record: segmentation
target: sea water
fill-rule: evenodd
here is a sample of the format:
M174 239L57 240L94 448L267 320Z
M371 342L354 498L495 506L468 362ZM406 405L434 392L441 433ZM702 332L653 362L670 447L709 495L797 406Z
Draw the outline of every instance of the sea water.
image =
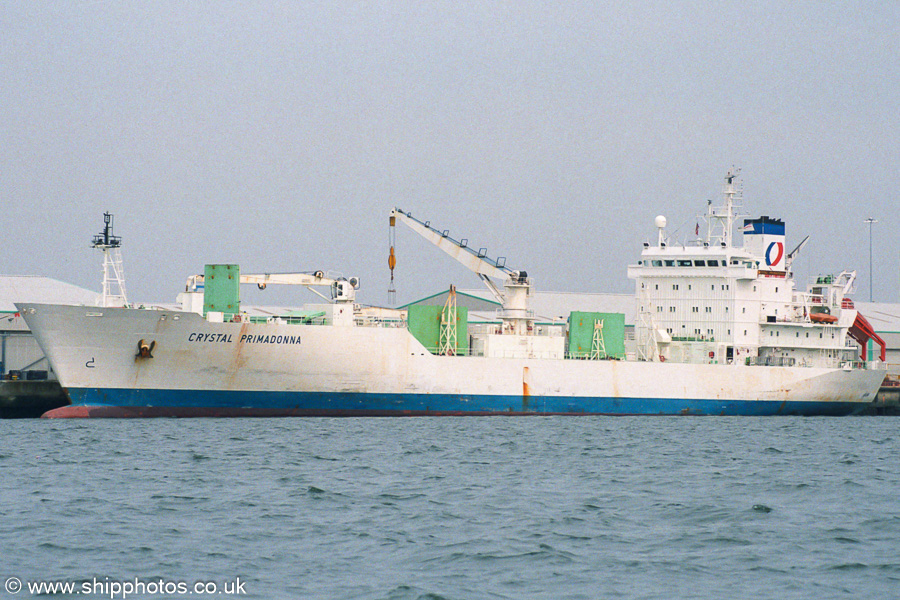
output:
M540 417L441 418L154 419L144 420L1 421L0 458L0 597L33 597L42 591L34 585L67 582L76 587L53 597L92 598L347 598L352 599L655 598L900 598L900 421L892 418Z

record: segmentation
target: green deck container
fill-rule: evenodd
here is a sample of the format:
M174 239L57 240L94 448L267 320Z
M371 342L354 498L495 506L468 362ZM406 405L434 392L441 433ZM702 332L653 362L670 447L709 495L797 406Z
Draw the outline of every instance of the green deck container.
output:
M433 354L437 354L440 344L440 334L441 316L444 306L411 305L408 309L408 328L411 334ZM468 354L469 343L468 339L467 308L457 306L457 344L456 355L463 355Z
M228 264L207 264L204 270L204 304L203 311L205 316L208 312L220 312L228 314L236 314L240 312L240 270L238 265Z
M625 319L623 313L580 312L574 311L570 313L568 335L568 355L572 358L591 358L595 327L595 323L602 320L602 337L605 350L601 349L599 358L604 359L608 358L625 359L624 334Z

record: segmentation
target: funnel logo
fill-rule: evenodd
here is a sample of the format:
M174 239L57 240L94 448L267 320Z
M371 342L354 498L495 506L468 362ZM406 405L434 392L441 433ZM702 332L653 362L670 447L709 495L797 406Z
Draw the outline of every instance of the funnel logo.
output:
M784 246L782 242L771 242L768 247L765 254L766 264L769 266L778 266L783 257L784 251Z

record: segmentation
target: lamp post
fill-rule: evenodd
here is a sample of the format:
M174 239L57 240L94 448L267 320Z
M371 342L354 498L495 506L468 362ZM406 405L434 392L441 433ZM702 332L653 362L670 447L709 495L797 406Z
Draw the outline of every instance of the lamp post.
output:
M873 282L872 263L873 263L872 256L872 228L873 224L879 222L875 219L870 217L863 222L869 224L869 268L870 290L870 302L874 301L873 300L873 296L872 289Z

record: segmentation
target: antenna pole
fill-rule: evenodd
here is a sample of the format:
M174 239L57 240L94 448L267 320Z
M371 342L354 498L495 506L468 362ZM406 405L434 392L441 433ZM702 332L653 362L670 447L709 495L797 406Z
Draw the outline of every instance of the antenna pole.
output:
M872 226L879 221L871 217L863 221L869 225L869 272L870 294L870 302L873 302L873 282L874 278L873 269L873 256L872 233Z

